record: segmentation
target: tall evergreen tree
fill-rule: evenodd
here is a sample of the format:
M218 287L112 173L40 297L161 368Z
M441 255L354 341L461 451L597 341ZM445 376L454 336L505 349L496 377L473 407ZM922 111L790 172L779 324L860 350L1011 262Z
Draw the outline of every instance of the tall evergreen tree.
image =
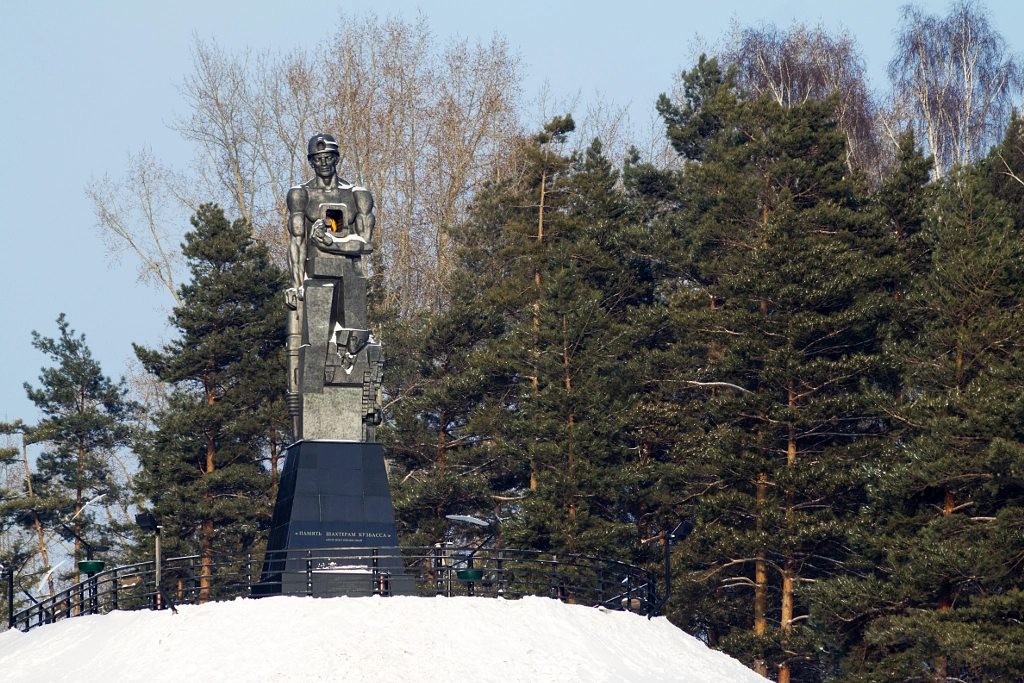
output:
M283 353L285 311L281 294L286 280L283 271L271 262L266 245L256 242L245 220L228 221L219 206L206 204L192 217L193 230L186 234L183 250L191 271L191 281L178 289L183 305L174 309L170 320L179 337L158 351L136 346L136 353L148 371L173 387L167 407L155 420L156 428L139 446L142 470L136 480L139 497L163 524L168 552L202 554L204 576L214 552L247 549L264 536L272 504L272 478L263 452L269 440L279 440L288 422L283 401L285 376Z
M56 340L33 332L33 346L47 355L56 365L42 370L38 388L26 383L25 388L29 398L42 412L44 418L35 426L24 430L27 442L43 444L44 448L37 461L37 472L33 478L33 499L40 503L22 516L23 523L34 531L43 529L73 544L73 559L77 561L85 556L83 545L106 543L104 523L97 520L95 512L102 507L89 505L102 502L115 503L122 493L111 471L110 459L115 450L127 444L131 429L129 425L135 406L128 398L124 381L115 382L104 375L98 362L93 358L83 335L76 336L62 313L56 321L61 335Z
M859 513L857 523L848 529L847 544L852 551L843 562L845 571L817 581L806 590L811 608L810 622L814 627L820 654L825 666L834 671L841 659L861 642L868 615L888 599L878 582L888 536L886 507L879 492L885 488L880 482L891 473L907 444L915 438L915 427L900 417L907 402L917 395L915 387L906 387L905 350L917 344L923 322L919 307L914 304L922 278L927 278L930 270L932 241L925 226L928 213L934 209L935 188L929 184L932 160L924 156L915 141L913 132L908 130L899 140L896 167L878 188L873 197L881 224L896 244L896 270L888 288L892 297L892 323L880 331L888 375L874 386L873 398L878 414L885 417L885 429L877 462L868 462L864 474L873 493Z
M942 184L937 204L921 228L930 245L930 266L907 296L920 331L898 348L905 360L904 399L889 409L907 427L886 468L878 472L873 511L877 526L862 538L864 577L833 588L823 606L819 622L838 633L851 629L855 636L843 661L845 680L874 681L1020 680L1024 639L1018 620L1024 606L1024 578L1020 560L1024 555L1024 406L1021 396L1024 343L1024 244L1017 219L1016 186L1005 182L1006 172L1024 172L1019 156L1013 157L1014 126L1004 144L977 167L954 171Z
M24 529L26 518L33 517L38 523L38 515L35 511L37 500L32 496L26 495L26 485L28 481L22 456L24 451L16 446L6 445L0 448L0 565L4 566L0 573L6 578L7 572L12 571L15 578L15 612L24 602L18 597L39 581L37 572L31 571L32 559L39 557L35 568L49 569L49 561L44 545L36 542L43 540L41 523L31 533ZM23 434L24 425L19 420L12 423L0 423L0 435L8 437L14 434ZM0 604L0 628L5 627L9 616L7 601L3 600Z
M485 308L464 308L462 300L479 296L476 289L454 287L448 309L435 315L417 317L403 326L393 325L385 341L389 350L385 378L387 419L379 434L391 464L390 475L399 531L405 543L424 546L443 540L449 529L447 514L468 514L490 516L494 507L490 494L502 466L479 458L493 451L493 430L485 422L493 396L502 394L504 383L479 368L473 354L495 334ZM462 272L452 275L452 280L462 280Z
M882 428L870 399L874 387L892 374L880 352L885 327L892 316L891 285L898 271L893 242L881 227L861 181L846 172L844 140L833 121L834 101L804 103L787 109L766 98L746 102L711 60L687 75L695 88L686 107L664 113L676 148L691 160L683 173L682 210L665 222L678 276L664 282L672 335L651 355L664 372L650 401L676 407L667 425L675 438L673 455L691 482L675 498L688 501L697 529L677 559L692 577L671 608L675 620L782 681L821 678L811 631L803 627L809 611L804 586L842 570L847 532L866 496L861 466L878 455L874 434ZM715 126L693 125L696 117L711 119ZM706 116L705 102L714 104L714 117ZM695 130L701 145L687 144Z
M625 200L617 186L618 176L602 153L597 140L580 157L565 161L566 173L545 191L542 174L536 187L526 186L520 207L546 203L544 214L522 211L508 218L505 229L527 243L520 265L502 285L509 296L520 295L520 308L507 318L505 334L498 347L519 379L515 410L508 424L508 444L530 468L530 494L521 502L521 513L508 528L510 539L530 547L626 557L637 547L637 528L633 521L635 460L624 422L636 389L627 367L635 336L630 315L646 292L635 271L627 265L632 247L623 231ZM543 135L538 141L536 165L543 172L550 158ZM528 287L529 270L533 271L533 288Z
M631 451L624 423L633 390L625 366L632 348L631 313L651 288L627 263L635 253L623 230L624 200L616 174L596 143L584 154L572 159L559 154L560 143L573 128L571 118L558 118L549 123L524 151L525 171L517 178L489 187L477 197L470 219L459 233L459 264L448 283L451 305L420 329L420 355L406 383L407 390L392 412L394 432L414 437L388 447L400 459L399 515L411 529L429 529L436 539L445 527L442 511L471 511L503 518L502 539L518 546L629 556L638 532L632 516L636 495L629 485Z

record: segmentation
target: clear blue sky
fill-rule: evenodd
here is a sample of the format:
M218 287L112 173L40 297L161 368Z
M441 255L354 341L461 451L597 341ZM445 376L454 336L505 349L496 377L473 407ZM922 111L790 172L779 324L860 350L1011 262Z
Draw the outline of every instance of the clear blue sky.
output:
M0 419L39 419L20 385L35 381L46 358L29 346L32 329L52 337L58 313L65 312L74 328L84 333L107 374L120 376L133 342L155 344L166 334L170 295L136 283L134 263L108 268L84 188L91 176L122 175L127 151L150 145L160 159L177 167L188 162L192 149L164 124L186 109L174 86L190 68L191 35L216 39L224 48L289 48L317 43L337 22L339 9L349 12L372 6L378 14L401 13L409 17L422 8L436 36L488 37L497 29L520 51L527 66L524 92L529 98L546 78L554 95L600 90L617 103L632 102L637 115L661 92L670 89L674 73L687 64L692 37L718 38L734 18L745 24L769 21L784 25L796 19L849 28L858 38L875 85L882 88L900 3L876 0L788 1L767 0L586 2L539 1L418 3L382 0L367 4L289 3L254 0L232 2L181 0L170 2L19 2L5 1L0 24L0 218L4 254L0 278ZM1018 0L997 0L988 5L997 26L1016 51L1024 50L1024 13ZM918 2L932 13L946 10L946 0Z

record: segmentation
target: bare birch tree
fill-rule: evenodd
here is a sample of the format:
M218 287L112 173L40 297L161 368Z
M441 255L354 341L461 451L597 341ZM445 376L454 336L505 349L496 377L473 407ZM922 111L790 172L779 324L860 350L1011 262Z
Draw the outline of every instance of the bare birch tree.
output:
M881 152L877 130L877 108L866 79L866 66L854 37L847 30L831 33L821 25L813 26L797 22L785 31L772 24L743 28L736 25L723 50L723 63L737 66L740 85L756 96L768 95L782 106L788 107L813 99L820 100L837 95L836 122L847 139L847 162L850 169L857 165L878 172Z
M333 133L341 143L340 171L349 180L375 192L378 213L374 275L383 279L385 301L405 314L443 304L442 282L451 262L450 228L462 220L472 195L484 182L511 172L522 133L518 119L520 60L501 36L474 43L460 38L438 44L422 15L411 22L400 18L381 19L372 13L357 17L341 15L336 31L315 48L283 54L249 50L231 54L212 41L194 40L193 69L179 85L189 109L171 127L194 145L195 159L186 173L173 174L159 166L148 152L132 158L125 179L94 182L88 189L112 257L132 250L141 262L140 274L172 289L177 250L169 248L160 199L173 198L179 209L194 210L200 201L214 200L252 224L255 236L266 242L282 264L285 257L285 192L308 176L304 143L317 131Z
M166 289L177 304L181 304L176 291L175 269L182 262L178 243L179 233L174 219L178 216L176 198L171 190L176 184L169 171L155 160L150 149L134 155L129 153L127 172L122 180L113 180L108 176L90 181L86 188L86 193L92 201L100 234L105 243L109 259L117 264L127 252L137 258L138 281L155 284Z
M935 160L934 177L942 177L953 165L967 165L984 156L989 146L997 141L1022 91L1021 59L1009 51L1006 41L992 25L982 6L974 0L959 0L945 17L927 14L921 7L910 5L903 7L896 45L896 55L888 67L894 95L895 120L910 124ZM901 128L892 131L895 137Z

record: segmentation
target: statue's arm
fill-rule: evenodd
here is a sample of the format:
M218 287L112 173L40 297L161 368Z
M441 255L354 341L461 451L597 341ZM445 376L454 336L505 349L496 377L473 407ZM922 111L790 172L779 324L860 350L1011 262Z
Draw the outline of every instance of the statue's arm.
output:
M306 256L305 211L308 200L308 193L305 188L298 186L290 189L287 195L288 216L287 221L289 237L288 259L291 277L291 285L296 299L302 299L303 295L302 289L305 276L304 269Z
M356 206L356 216L355 221L357 234L369 243L372 239L375 225L375 217L373 213L374 203L373 198L370 192L363 188L355 188L353 192Z

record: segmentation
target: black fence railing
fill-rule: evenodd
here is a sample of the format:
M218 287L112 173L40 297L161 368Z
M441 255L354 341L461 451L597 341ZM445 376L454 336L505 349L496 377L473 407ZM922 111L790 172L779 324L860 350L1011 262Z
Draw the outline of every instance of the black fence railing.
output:
M497 548L480 549L441 544L435 546L391 548L343 548L226 554L172 558L162 561L160 586L156 585L156 567L153 561L117 567L82 578L81 582L52 596L46 597L13 615L10 626L24 631L70 617L121 610L154 609L247 597L256 598L279 594L327 597L335 595L371 595L470 596L514 599L526 596L546 596L569 603L602 607L652 616L660 604L654 579L648 571L622 562L590 556Z

